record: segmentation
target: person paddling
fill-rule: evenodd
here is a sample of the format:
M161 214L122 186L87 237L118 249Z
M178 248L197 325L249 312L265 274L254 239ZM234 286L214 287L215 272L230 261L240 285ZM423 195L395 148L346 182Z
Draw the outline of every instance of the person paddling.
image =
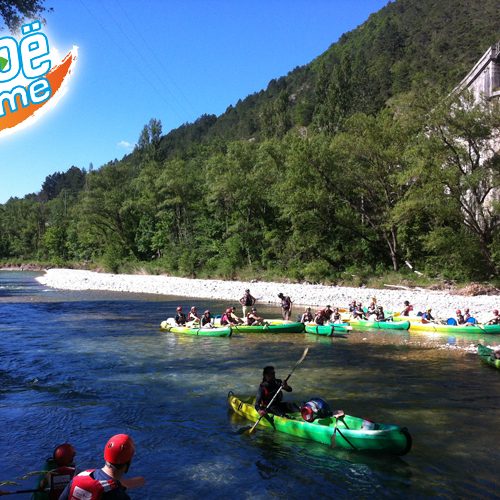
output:
M263 370L263 379L259 386L255 401L255 408L261 417L262 416L271 413L277 415L282 416L287 412L296 411L295 405L288 403L282 401L283 397L283 391L292 392L292 387L287 384L286 380L277 379L275 375L275 370L273 366L266 366ZM272 404L268 409L267 407L275 395L279 390L279 392Z
M105 465L100 469L93 469L84 471L74 477L65 489L60 497L60 500L78 500L85 499L92 500L96 499L117 500L130 500L130 496L126 493L127 485L127 481L123 477L128 471L132 461L135 451L135 445L131 437L125 434L117 434L109 439L104 448L104 455ZM134 482L133 486L142 486L144 483L144 478L137 478Z

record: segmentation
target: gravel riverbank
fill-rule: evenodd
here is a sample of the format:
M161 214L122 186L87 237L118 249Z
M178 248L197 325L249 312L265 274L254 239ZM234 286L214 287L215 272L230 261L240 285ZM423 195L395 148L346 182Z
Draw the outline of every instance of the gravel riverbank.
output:
M294 315L302 311L303 306L322 307L328 304L345 308L351 300L361 300L366 306L374 295L387 311L402 311L404 301L408 299L416 311L423 310L427 307L432 307L435 316L443 318L454 316L457 308L470 308L471 314L481 321L491 319L493 309L500 309L500 295L481 295L470 297L451 294L445 291L435 291L419 289L378 289L343 287L308 284L288 284L268 282L251 282L193 279L164 276L142 275L130 275L99 273L84 270L50 269L37 279L42 284L49 287L68 290L101 290L204 298L226 300L233 305L237 305L238 300L243 294L245 289L249 288L253 296L257 298L257 304L278 304L280 299L276 296L280 292L289 295L294 303Z

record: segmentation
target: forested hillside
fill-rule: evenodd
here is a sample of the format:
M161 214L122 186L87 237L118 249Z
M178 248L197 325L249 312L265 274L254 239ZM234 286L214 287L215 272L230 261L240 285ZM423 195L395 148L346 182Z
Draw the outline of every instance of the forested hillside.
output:
M96 263L114 271L136 267L191 276L257 276L316 281L343 281L400 269L407 260L428 275L459 279L497 279L500 265L499 207L492 189L500 184L500 158L491 152L491 139L500 135L500 107L447 96L490 45L500 40L500 21L495 0L478 3L462 0L400 0L387 5L309 64L269 83L268 88L243 99L220 116L206 115L163 136L160 119L153 119L141 131L135 151L121 160L87 171L76 167L49 175L38 193L0 205L0 260L46 260L62 266L72 262Z

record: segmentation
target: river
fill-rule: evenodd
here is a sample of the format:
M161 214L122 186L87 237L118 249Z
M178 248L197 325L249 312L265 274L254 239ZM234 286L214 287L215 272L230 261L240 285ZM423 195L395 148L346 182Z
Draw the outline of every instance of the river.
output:
M450 337L443 334L352 332L348 338L324 338L301 334L239 334L229 338L190 337L160 332L159 322L174 313L176 305L196 305L217 312L225 306L222 302L151 295L101 292L70 292L48 289L34 280L38 273L0 271L0 421L3 428L0 443L1 482L13 481L17 484L0 489L25 489L34 485L34 478L22 479L29 471L37 471L56 445L69 440L76 448L79 468L101 467L103 445L113 433L129 432L136 440L137 452L129 474L146 476L146 487L129 491L133 499L202 498L432 498L497 498L500 485L499 471L500 372L483 364L466 348L479 341L497 345L500 336L476 335ZM283 379L308 346L310 353L290 379L295 401L319 397L350 414L407 427L413 438L413 449L403 457L376 456L341 450L264 429L250 436L236 432L248 422L229 413L225 399L229 390L239 393L254 393L261 378L262 367L272 363ZM264 306L258 311L276 317L278 309Z

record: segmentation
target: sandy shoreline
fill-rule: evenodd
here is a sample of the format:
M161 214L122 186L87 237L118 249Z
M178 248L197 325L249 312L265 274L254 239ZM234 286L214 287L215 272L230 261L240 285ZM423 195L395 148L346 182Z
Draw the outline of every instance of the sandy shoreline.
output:
M237 281L208 280L146 275L124 275L101 273L82 270L58 269L49 269L43 276L36 278L40 283L49 287L67 290L99 290L154 294L226 300L233 305L237 305L237 301L243 294L245 289L249 288L253 296L257 298L257 304L278 304L279 300L277 296L279 292L289 295L294 303L294 314L301 312L306 305L315 307L330 304L334 306L345 306L354 299L362 301L367 306L371 297L376 296L379 304L383 305L386 310L401 311L404 300L409 300L414 306L416 311L431 307L437 317L453 317L457 308L470 308L471 314L481 321L492 318L492 310L500 307L500 297L484 295L469 297L454 295L444 291L434 291L418 289L405 290L358 288L304 284L287 284L267 282L256 282L252 283Z

